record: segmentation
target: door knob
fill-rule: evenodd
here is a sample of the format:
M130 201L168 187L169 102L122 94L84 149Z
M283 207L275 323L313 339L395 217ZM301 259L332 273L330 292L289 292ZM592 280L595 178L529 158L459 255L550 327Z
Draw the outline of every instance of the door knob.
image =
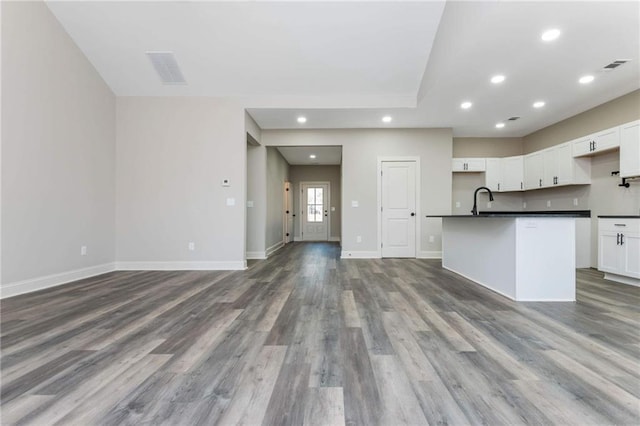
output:
M412 213L410 214L412 217L416 215L415 214L414 212L410 212Z

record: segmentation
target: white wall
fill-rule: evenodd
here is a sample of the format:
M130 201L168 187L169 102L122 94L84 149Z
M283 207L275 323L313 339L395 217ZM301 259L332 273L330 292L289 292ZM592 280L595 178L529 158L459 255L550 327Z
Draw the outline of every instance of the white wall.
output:
M220 269L236 269L244 267L245 245L246 153L245 111L233 101L213 98L134 98L122 97L117 99L117 201L116 205L118 266L123 268ZM229 179L231 184L228 188L221 185L222 179ZM188 242L195 242L195 251L188 251ZM235 206L227 206L226 199L234 199Z
M277 248L284 243L284 227L283 229L284 217L285 198L284 191L284 183L289 180L289 165L276 148L267 146L266 151L267 158L266 189L267 206L266 223L266 249L268 253Z
M2 273L3 297L96 273L113 267L114 258L115 144L115 97L92 66L50 12L43 2L2 2ZM87 256L81 256L79 248L87 245Z
M265 258L266 244L265 240L266 236L267 197L266 192L267 187L265 178L266 174L266 151L265 147L261 145L251 145L248 140L247 145L247 193L246 198L247 202L246 211L246 256L250 259L258 259ZM259 144L261 140L261 130L252 118L245 111L245 126L249 140L249 135Z
M378 156L418 156L421 161L421 233L418 246L419 254L438 256L441 251L441 219L423 217L429 214L451 214L451 181L452 135L450 129L351 129L347 130L284 130L262 131L262 142L268 146L291 145L339 145L343 147L342 188L342 244L343 252L350 252L355 255L372 255L379 252L380 244L378 240L377 172ZM352 200L356 200L360 203L358 208L351 207ZM355 242L357 235L362 237L362 243ZM428 242L429 236L434 236L434 243Z

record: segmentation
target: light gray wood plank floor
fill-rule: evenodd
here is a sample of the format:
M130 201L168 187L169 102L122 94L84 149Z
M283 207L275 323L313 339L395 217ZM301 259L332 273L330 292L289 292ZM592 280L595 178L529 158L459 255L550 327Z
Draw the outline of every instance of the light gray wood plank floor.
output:
M267 260L253 263L247 271L116 272L1 301L1 423L26 425L71 424L137 425L142 424L209 425L213 424L316 425L483 424L640 425L640 289L605 281L597 270L577 270L577 303L516 303L441 268L440 261L411 259L339 260L339 246L328 243L292 243Z

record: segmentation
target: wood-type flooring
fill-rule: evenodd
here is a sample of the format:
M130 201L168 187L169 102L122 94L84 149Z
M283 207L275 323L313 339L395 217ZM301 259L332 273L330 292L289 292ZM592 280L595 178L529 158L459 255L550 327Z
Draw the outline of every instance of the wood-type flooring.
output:
M48 425L140 425L163 424L188 425L418 425L427 424L545 425L640 424L640 288L608 282L595 270L577 271L577 303L516 303L443 269L439 260L397 259L339 260L339 246L328 243L293 243L245 271L116 272L1 301L1 424Z

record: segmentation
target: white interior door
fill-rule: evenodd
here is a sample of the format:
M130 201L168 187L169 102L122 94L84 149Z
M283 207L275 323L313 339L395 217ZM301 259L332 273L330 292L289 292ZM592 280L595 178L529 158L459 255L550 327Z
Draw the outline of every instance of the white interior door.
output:
M329 183L303 183L301 186L301 200L302 234L301 236L303 241L328 241L329 227L328 221L329 187Z
M284 222L284 233L285 237L284 239L285 243L293 242L293 235L294 231L293 224L293 190L290 182L285 182L284 187L284 200L285 204L284 209L285 213Z
M382 165L381 187L382 257L416 257L416 163L412 161L384 161Z

